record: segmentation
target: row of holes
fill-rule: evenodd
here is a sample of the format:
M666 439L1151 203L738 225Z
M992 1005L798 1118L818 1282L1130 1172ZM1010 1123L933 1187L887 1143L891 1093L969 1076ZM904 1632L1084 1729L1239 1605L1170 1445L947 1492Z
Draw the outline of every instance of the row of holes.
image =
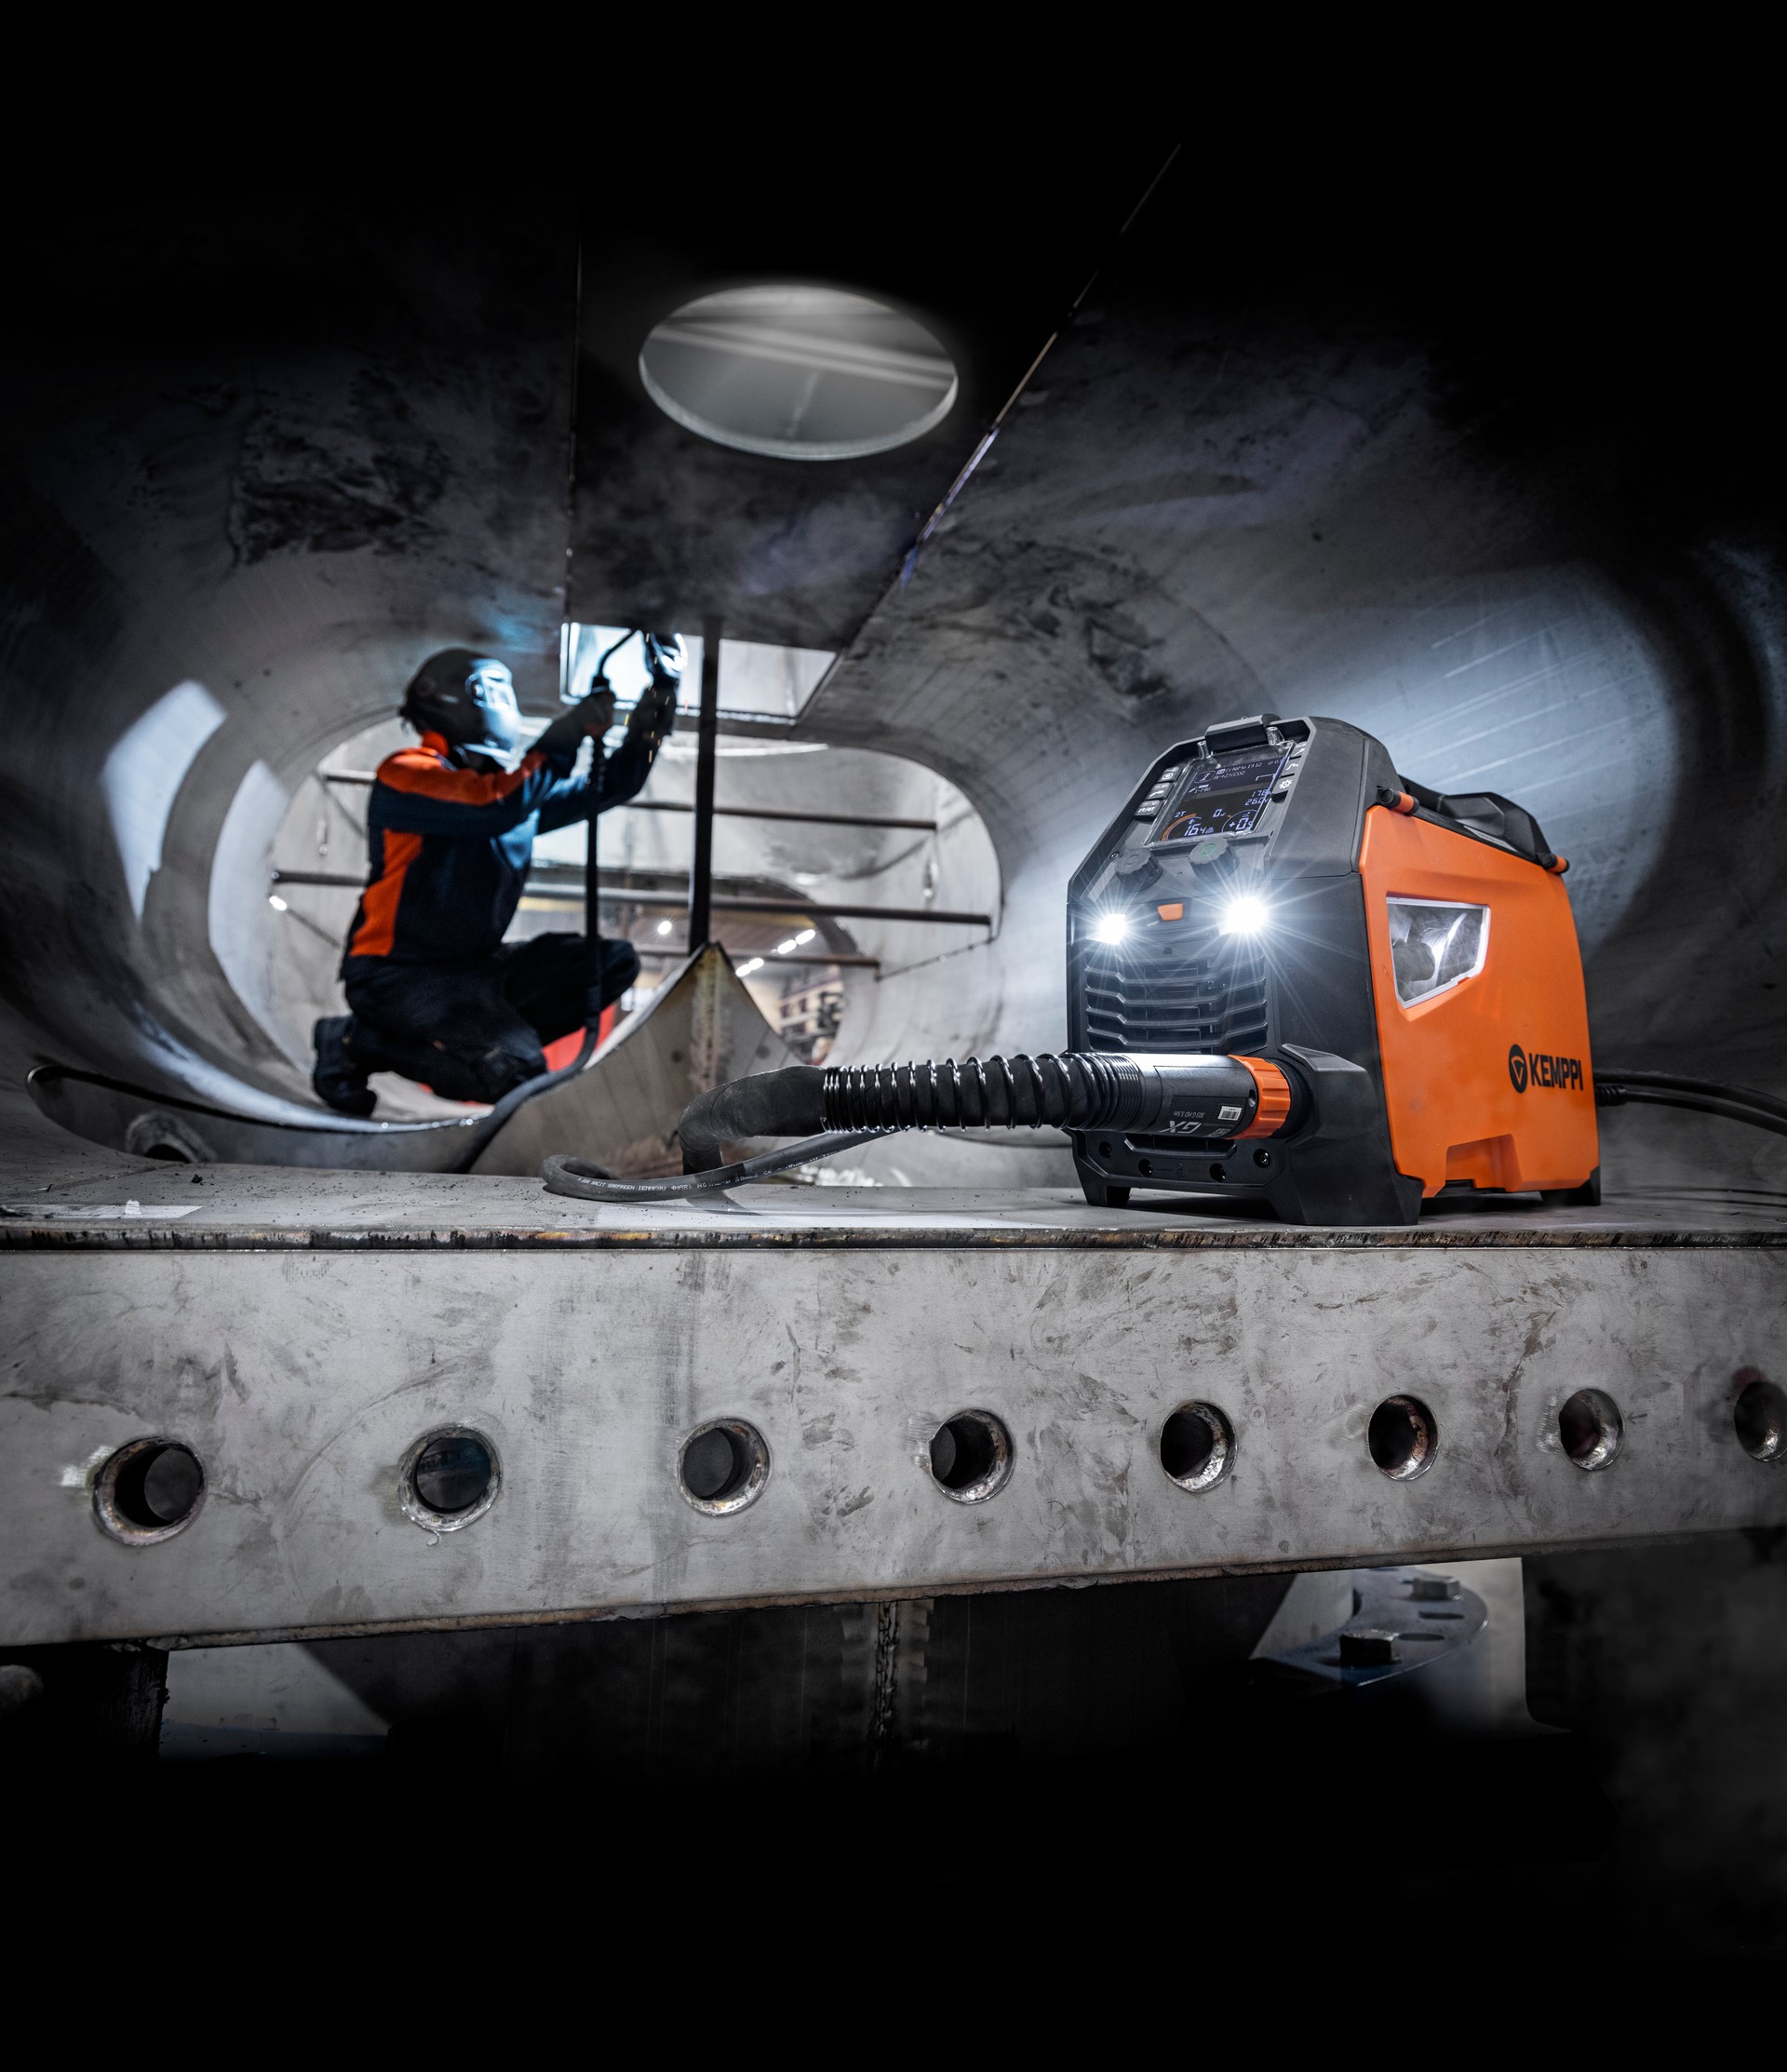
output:
M169 1438L134 1440L109 1458L95 1482L94 1501L99 1523L114 1537L141 1545L167 1540L191 1524L204 1495L204 1470L191 1447ZM461 1529L489 1511L501 1487L501 1469L495 1447L483 1433L456 1425L428 1433L411 1447L402 1465L398 1494L407 1516L434 1532ZM679 1486L686 1500L707 1515L728 1515L754 1502L770 1478L770 1449L756 1426L728 1418L704 1425L685 1442L679 1461ZM930 1442L926 1462L936 1484L952 1500L973 1504L995 1496L1010 1478L1014 1455L1007 1426L990 1412L960 1411L939 1426ZM1209 1403L1182 1404L1164 1421L1158 1445L1162 1467L1177 1487L1194 1493L1211 1488L1229 1473L1235 1457L1234 1432L1227 1414ZM1409 1480L1431 1467L1440 1441L1437 1422L1429 1407L1412 1395L1394 1395L1378 1404L1367 1425L1367 1446L1375 1465L1391 1479ZM1614 1398L1599 1389L1583 1389L1570 1396L1556 1414L1558 1441L1567 1459L1583 1471L1604 1470L1617 1457L1623 1440L1623 1419ZM1734 1407L1735 1433L1744 1451L1759 1461L1787 1458L1787 1393L1758 1377L1742 1387Z
M1367 1427L1367 1444L1375 1464L1391 1479L1409 1479L1425 1472L1432 1463L1440 1441L1437 1421L1426 1406L1412 1396L1393 1396L1378 1406ZM1576 1392L1557 1410L1557 1441L1569 1460L1587 1473L1607 1468L1618 1455L1624 1439L1623 1417L1615 1400L1603 1390L1589 1388ZM1742 1386L1733 1406L1733 1427L1741 1448L1754 1460L1770 1463L1787 1458L1787 1393L1759 1376Z

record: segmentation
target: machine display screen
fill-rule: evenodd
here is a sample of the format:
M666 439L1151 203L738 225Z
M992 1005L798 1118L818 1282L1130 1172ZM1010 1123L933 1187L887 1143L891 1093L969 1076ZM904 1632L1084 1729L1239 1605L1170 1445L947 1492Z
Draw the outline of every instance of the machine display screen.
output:
M1211 836L1250 832L1257 824L1288 759L1284 751L1271 751L1230 760L1203 760L1193 764L1167 812L1161 816L1149 839L1153 845Z

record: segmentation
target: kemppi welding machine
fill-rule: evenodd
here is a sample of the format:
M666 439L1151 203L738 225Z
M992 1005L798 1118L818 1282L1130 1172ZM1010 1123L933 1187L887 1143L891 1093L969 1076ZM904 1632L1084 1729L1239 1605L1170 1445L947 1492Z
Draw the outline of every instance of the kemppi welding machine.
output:
M1216 725L1158 758L1069 883L1067 998L1072 1048L1065 1054L838 1068L792 1067L720 1086L692 1103L679 1123L686 1177L623 1182L568 1156L546 1160L543 1176L555 1191L618 1202L736 1185L900 1129L1055 1127L1067 1132L1087 1201L1121 1208L1137 1188L1267 1204L1285 1222L1407 1225L1441 1191L1537 1192L1551 1205L1599 1203L1597 1106L1641 1100L1700 1109L1787 1135L1787 1105L1765 1094L1659 1073L1592 1074L1582 967L1563 871L1530 812L1492 792L1444 796L1399 775L1381 743L1343 721L1263 715ZM728 1146L792 1135L805 1142L729 1164Z
M1264 1196L1283 1220L1301 1222L1414 1222L1421 1202L1448 1187L1538 1191L1549 1201L1598 1201L1598 1141L1581 963L1563 870L1531 814L1494 793L1444 797L1399 776L1378 741L1339 721L1263 716L1216 726L1158 760L1070 883L1068 913L1069 1029L1075 1051L1220 1055L1244 1074L1213 1116L1170 1113L1151 1128L1073 1130L1076 1164L1089 1201L1118 1204L1136 1186Z

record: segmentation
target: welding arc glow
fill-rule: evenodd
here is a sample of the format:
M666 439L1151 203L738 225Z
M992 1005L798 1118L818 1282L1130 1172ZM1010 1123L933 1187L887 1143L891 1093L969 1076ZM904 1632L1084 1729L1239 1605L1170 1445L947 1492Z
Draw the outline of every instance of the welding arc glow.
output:
M1120 912L1108 912L1100 917L1095 925L1094 933L1095 939L1103 943L1114 944L1125 939L1129 926L1127 916Z
M1219 932L1225 935L1248 935L1259 933L1270 922L1270 912L1265 901L1255 895L1241 895L1230 901L1223 911L1219 920Z

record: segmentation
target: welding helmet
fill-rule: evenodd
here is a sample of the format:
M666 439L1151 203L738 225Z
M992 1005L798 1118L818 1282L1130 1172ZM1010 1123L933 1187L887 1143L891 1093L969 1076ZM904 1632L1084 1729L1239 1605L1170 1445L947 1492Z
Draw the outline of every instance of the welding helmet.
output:
M645 631L641 637L645 661L655 681L679 683L686 668L687 652L683 639L679 634Z
M505 761L513 756L520 741L520 716L509 667L499 660L463 648L437 652L423 663L406 690L401 715L421 732L437 733L453 748Z

